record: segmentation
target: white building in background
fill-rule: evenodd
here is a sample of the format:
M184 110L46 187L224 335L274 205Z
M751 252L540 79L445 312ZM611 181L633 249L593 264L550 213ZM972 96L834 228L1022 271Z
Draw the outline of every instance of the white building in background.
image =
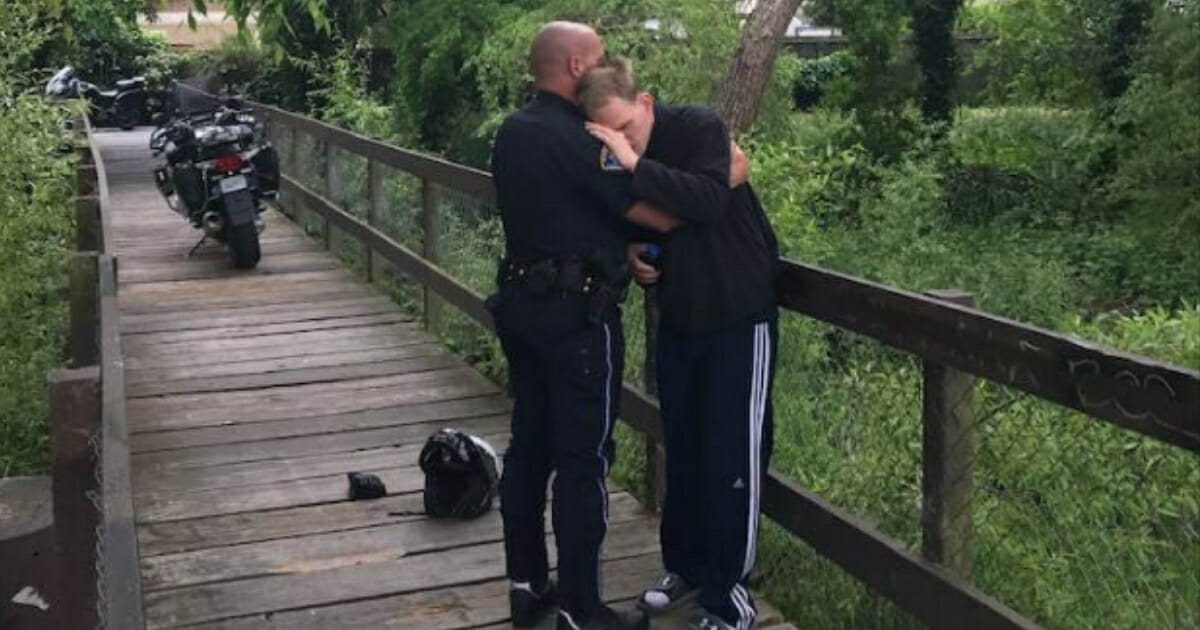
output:
M805 17L802 7L789 24L785 33L785 39L820 38L840 37L841 33L839 29L815 25ZM756 6L759 0L735 0L736 10L741 16L748 16Z

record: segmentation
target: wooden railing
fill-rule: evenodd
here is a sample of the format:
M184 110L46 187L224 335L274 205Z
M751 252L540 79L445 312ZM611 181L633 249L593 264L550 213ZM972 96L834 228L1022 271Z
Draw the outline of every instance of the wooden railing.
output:
M59 548L58 573L62 589L58 611L60 627L142 630L143 622L140 574L133 507L117 292L117 264L113 248L112 211L105 168L89 121L84 117L76 171L76 249L69 264L70 292L69 369L53 371L49 377L49 419L56 536Z
M1200 453L1200 373L1107 348L972 309L966 296L946 292L921 295L790 260L780 261L779 306L868 337L924 360L923 545L921 556L772 469L763 484L762 510L770 518L868 586L933 629L1033 629L1038 626L969 584L969 562L951 552L964 524L948 519L969 501L970 478L960 466L974 444L963 432L970 424L970 394L973 378L980 377L1192 452ZM367 159L370 173L382 164L419 178L422 184L422 226L437 224L436 206L428 202L432 182L492 205L495 199L490 174L406 150L262 103L250 104L275 133L286 133L293 149L300 134ZM282 188L284 203L301 205L323 218L327 244L330 226L357 240L368 255L381 257L489 330L494 329L482 296L438 267L435 261L392 240L373 222L384 211L376 194L371 193L365 222L285 173ZM621 418L655 443L663 441L657 401L642 388L625 383L621 403ZM659 465L650 447L647 479L656 480ZM662 492L660 480L647 491L651 497Z

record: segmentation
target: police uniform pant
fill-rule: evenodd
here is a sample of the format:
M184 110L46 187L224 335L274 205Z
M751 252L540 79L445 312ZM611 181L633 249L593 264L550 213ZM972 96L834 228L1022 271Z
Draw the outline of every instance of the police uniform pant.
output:
M586 321L587 296L556 291L537 295L521 284L503 287L500 306L494 312L498 332L507 361L514 398L510 445L505 455L501 487L507 573L513 582L528 582L537 590L547 582L548 568L544 520L548 479L554 471L552 516L557 545L560 607L577 619L585 619L602 604L600 585L600 554L607 527L607 491L605 481L613 460L612 430L617 414L624 359L624 343L619 308L614 306L598 325Z
M661 325L657 357L659 391L665 440L667 485L660 530L665 568L701 590L699 602L704 609L740 629L751 628L757 611L745 581L754 564L760 508L760 490L772 448L773 426L771 395L775 359L777 327L774 321L734 325L706 335L680 335Z

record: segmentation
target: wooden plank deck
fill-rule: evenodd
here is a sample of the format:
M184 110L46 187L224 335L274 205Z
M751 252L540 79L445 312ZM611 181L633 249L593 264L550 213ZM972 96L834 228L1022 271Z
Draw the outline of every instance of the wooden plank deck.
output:
M113 206L134 489L148 628L196 627L234 629L383 628L438 630L509 627L499 511L465 523L424 518L417 455L426 437L441 426L454 426L483 436L500 449L507 445L507 400L497 387L452 355L388 300L363 284L283 216L268 215L260 267L250 272L234 270L221 246L207 246L192 258L184 258L198 234L168 209L152 184L147 132L100 132ZM626 493L613 491L604 569L606 598L627 601L660 572L656 521ZM346 472L378 473L390 490L387 498L360 502L347 501ZM780 623L778 615L765 605L760 628ZM655 628L680 627L679 618L656 622Z

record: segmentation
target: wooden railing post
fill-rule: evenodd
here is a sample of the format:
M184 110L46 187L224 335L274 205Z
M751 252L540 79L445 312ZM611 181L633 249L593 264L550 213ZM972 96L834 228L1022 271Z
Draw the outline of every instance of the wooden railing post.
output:
M98 336L99 308L98 281L98 260L96 252L77 252L69 260L69 329L68 346L70 362L73 367L96 365L99 359Z
M922 553L926 559L940 564L964 581L971 581L973 562L973 529L972 498L975 433L973 410L973 393L976 381L974 376L926 359L923 364L923 466ZM936 299L965 306L974 306L972 295L959 291L933 291L926 294Z
M76 251L99 251L101 247L99 197L94 196L78 197L75 204L76 234Z
M382 167L377 161L367 158L368 166L367 188L368 200L366 221L369 226L376 227L379 215L384 205L383 196L383 178ZM375 278L374 269L374 254L369 244L363 242L363 248L365 263L365 270L368 283L373 283Z
M94 164L80 162L76 166L76 189L78 197L83 197L94 196L98 194L98 180L96 168Z
M421 179L421 213L423 236L423 249L422 254L424 259L435 265L439 264L439 257L438 236L439 228L437 196L433 184L427 179ZM436 334L440 330L441 320L441 305L435 293L427 285L424 289L424 310L426 329Z
M96 471L98 457L93 443L99 436L101 413L100 373L98 365L79 369L52 371L48 377L49 429L51 438L52 466L51 480L59 589L58 595L59 621L64 628L91 628L96 626L96 534L100 516L93 499L99 486Z
M657 396L657 357L659 314L657 299L657 291L655 286L646 286L643 295L645 355L643 365L643 387L646 393L652 396ZM666 453L664 445L647 435L644 443L646 460L645 465L645 495L648 509L658 512L662 509L666 491Z

